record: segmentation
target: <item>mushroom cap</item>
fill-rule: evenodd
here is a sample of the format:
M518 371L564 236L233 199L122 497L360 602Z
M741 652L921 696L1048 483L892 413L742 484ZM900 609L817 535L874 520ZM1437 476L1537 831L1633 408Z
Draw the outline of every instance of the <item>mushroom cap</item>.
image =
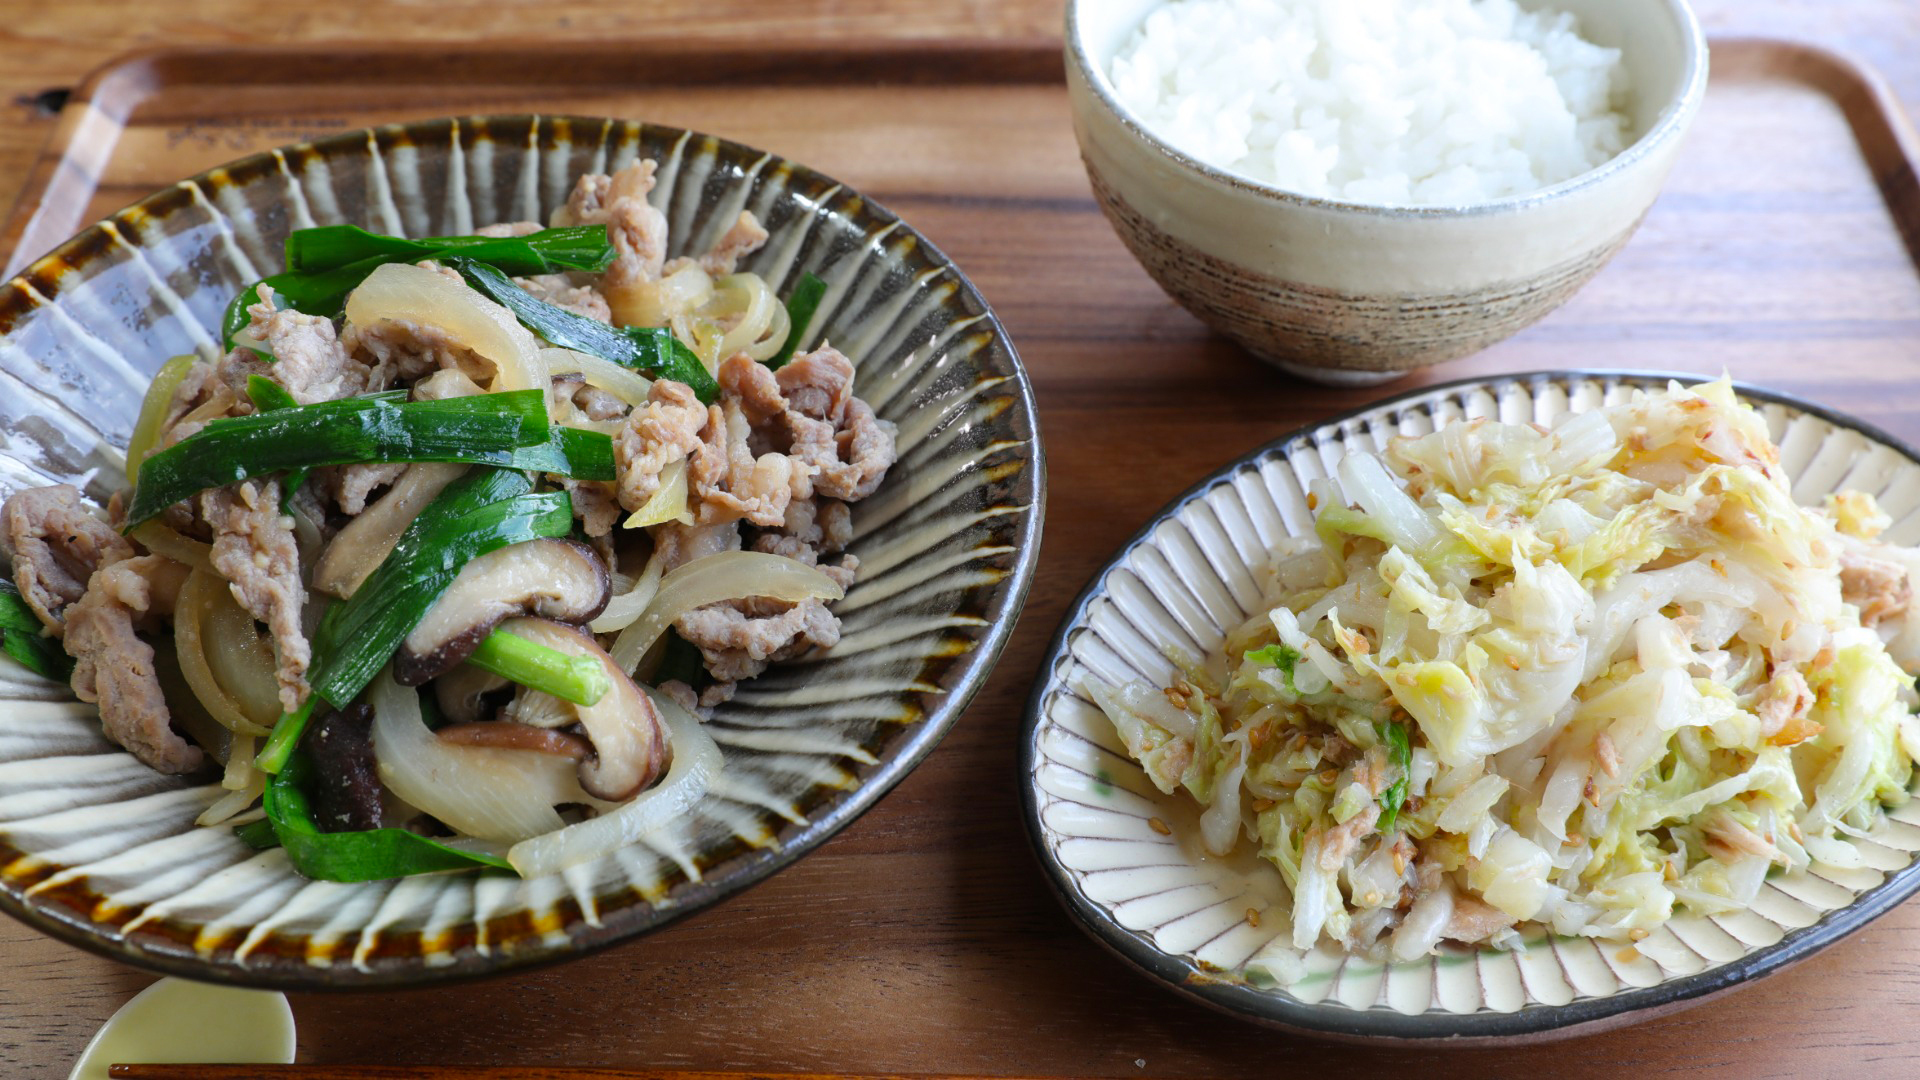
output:
M666 770L671 760L671 748L655 705L587 631L547 620L517 617L502 625L503 630L570 655L592 657L602 664L612 688L591 707L553 699L560 709L570 709L593 746L593 754L580 764L579 777L582 788L594 797L614 802L624 801L648 787Z
M463 745L545 753L583 760L592 753L591 744L583 737L566 732L507 721L455 723L438 729L435 734L443 741Z
M469 561L404 640L393 661L394 678L403 685L420 685L462 663L503 620L520 615L537 615L562 622L585 623L599 615L611 597L611 575L594 550L573 540L544 538L501 547Z

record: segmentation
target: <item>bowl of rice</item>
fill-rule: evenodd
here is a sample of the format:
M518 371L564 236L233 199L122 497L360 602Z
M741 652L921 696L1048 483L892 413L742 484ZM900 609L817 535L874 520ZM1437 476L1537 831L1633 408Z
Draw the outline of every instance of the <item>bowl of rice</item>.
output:
M1070 0L1065 50L1076 134L1095 196L1126 246L1174 300L1260 358L1307 379L1345 385L1373 384L1478 351L1521 330L1564 302L1623 247L1658 194L1705 92L1708 47L1684 0Z

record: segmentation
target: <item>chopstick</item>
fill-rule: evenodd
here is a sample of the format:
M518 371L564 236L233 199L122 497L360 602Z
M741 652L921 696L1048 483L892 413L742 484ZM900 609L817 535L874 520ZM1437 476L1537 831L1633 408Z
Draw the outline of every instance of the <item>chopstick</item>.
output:
M695 1068L565 1068L518 1065L514 1067L462 1067L458 1065L113 1065L107 1072L115 1080L1040 1080L1015 1076L910 1076L896 1072L853 1074L849 1072L709 1072Z

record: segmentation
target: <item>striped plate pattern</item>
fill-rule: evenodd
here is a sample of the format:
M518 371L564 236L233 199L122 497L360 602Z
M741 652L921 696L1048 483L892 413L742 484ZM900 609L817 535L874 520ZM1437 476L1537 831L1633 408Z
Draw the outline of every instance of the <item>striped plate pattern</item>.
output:
M368 130L252 157L170 187L92 227L0 289L0 498L28 485L73 481L101 501L123 483L123 453L148 376L169 354L213 354L221 312L238 289L281 267L280 247L289 229L344 221L409 236L460 234L493 222L547 218L582 171L611 172L644 155L661 163L654 201L669 219L674 254L704 251L745 208L759 216L772 240L745 264L784 294L808 271L830 284L801 344L830 340L859 364L856 391L898 427L901 458L878 493L853 509L860 579L838 606L845 632L838 647L778 666L743 689L708 725L726 756L726 770L694 813L622 851L546 880L460 873L352 886L303 880L278 850L254 854L225 830L191 824L221 789L155 775L100 737L96 712L0 657L0 907L70 941L146 966L204 979L280 987L397 985L493 971L564 957L643 932L754 883L808 851L869 806L939 742L1005 644L1033 571L1043 502L1043 464L1030 386L1004 331L962 273L915 231L857 192L798 164L706 135L618 120L524 117L467 118Z
M1750 911L1726 917L1681 916L1633 947L1535 932L1521 951L1451 947L1423 961L1382 965L1323 944L1290 964L1287 895L1276 871L1247 851L1227 860L1208 856L1197 846L1198 814L1189 799L1162 795L1126 755L1114 729L1082 689L1087 681L1169 683L1176 672L1162 651L1172 644L1199 656L1220 647L1227 629L1264 610L1255 573L1279 539L1312 530L1306 487L1327 476L1350 447L1380 451L1394 435L1419 435L1458 417L1540 422L1622 400L1633 388L1663 385L1663 375L1564 373L1474 380L1406 395L1269 445L1207 479L1151 522L1091 584L1063 625L1031 701L1023 750L1028 822L1043 863L1066 904L1090 932L1134 964L1204 1001L1279 1026L1350 1038L1544 1039L1609 1026L1689 1003L1812 954L1920 889L1920 800L1894 811L1867 837L1849 844L1858 854L1846 867L1823 863L1769 880ZM1743 386L1740 393L1764 414L1803 504L1848 487L1874 493L1896 521L1888 536L1903 544L1920 543L1920 460L1888 436L1816 407Z

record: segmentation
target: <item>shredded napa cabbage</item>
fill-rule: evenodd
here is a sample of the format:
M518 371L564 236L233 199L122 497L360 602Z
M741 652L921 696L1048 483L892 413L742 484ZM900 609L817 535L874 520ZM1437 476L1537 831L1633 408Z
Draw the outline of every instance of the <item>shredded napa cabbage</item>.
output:
M1350 452L1314 491L1316 533L1277 552L1267 573L1269 610L1228 634L1225 649L1166 686L1088 684L1131 755L1163 792L1184 792L1200 807L1199 842L1219 856L1250 839L1292 892L1290 944L1304 950L1323 940L1406 960L1451 941L1515 944L1522 922L1563 934L1638 940L1680 911L1713 914L1743 909L1774 869L1859 862L1848 842L1907 798L1920 736L1911 666L1920 660L1920 622L1908 615L1920 553L1882 540L1891 520L1867 493L1842 492L1815 509L1796 504L1764 420L1723 381L1635 394L1619 404L1561 417L1553 428L1473 419L1393 442L1382 455Z

